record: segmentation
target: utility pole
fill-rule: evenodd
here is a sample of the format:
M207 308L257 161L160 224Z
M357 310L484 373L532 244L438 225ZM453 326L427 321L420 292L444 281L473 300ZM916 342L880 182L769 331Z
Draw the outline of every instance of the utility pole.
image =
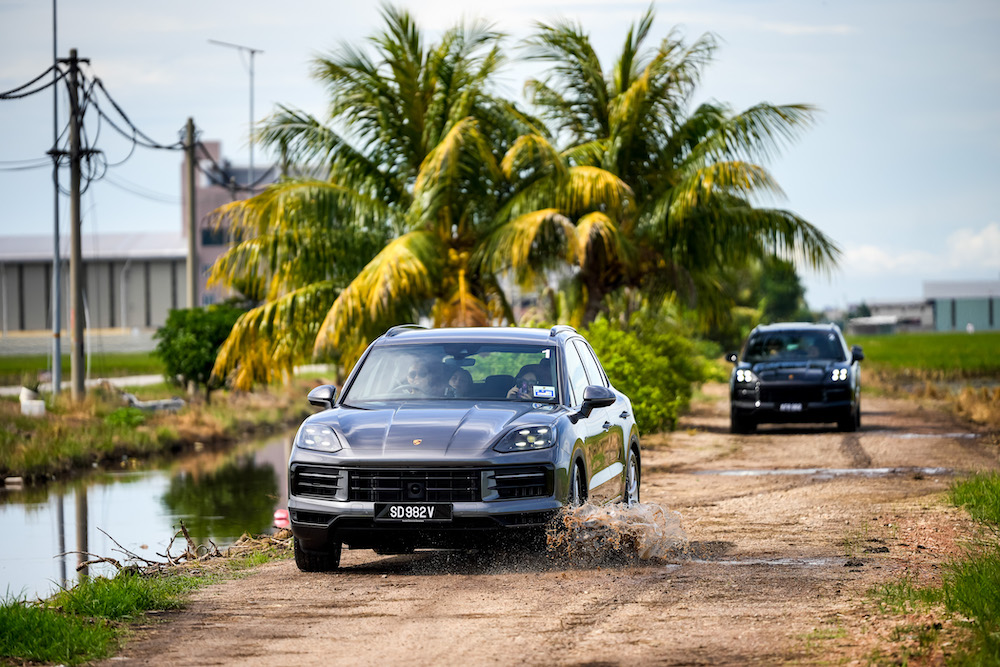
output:
M62 374L61 361L61 258L59 216L59 155L53 154L54 218L54 235L53 244L54 248L52 274L52 369L51 380L53 396L58 396L61 391ZM53 151L58 151L58 86L53 85ZM58 64L57 39L57 21L56 0L53 0L53 63ZM53 84L58 81L58 71L53 69Z
M193 118L188 117L186 128L185 146L186 158L186 181L188 209L187 214L187 234L188 238L187 271L187 308L195 308L198 304L198 263L196 238L197 226L195 176L195 128Z
M249 61L250 96L249 109L249 161L248 184L250 196L254 194L253 186L255 181L253 144L254 144L253 132L254 116L254 59L256 54L264 52L262 50L237 44L212 39L208 39L209 43L236 49L242 52L248 53Z
M71 303L70 317L72 329L71 346L71 378L72 398L74 402L82 401L85 396L83 360L84 356L84 340L83 336L84 322L82 272L81 214L80 209L81 183L81 165L82 155L80 143L80 117L78 95L78 61L76 49L71 49L68 62L69 70L70 132L70 188L71 192L70 201L71 248L70 261L70 281Z

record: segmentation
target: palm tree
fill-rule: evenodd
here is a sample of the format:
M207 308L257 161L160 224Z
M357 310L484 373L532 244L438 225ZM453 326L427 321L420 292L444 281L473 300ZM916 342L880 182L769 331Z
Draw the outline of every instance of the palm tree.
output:
M717 43L707 34L688 45L673 31L654 48L644 48L655 18L651 7L629 31L615 66L606 73L583 28L570 22L540 23L528 44L530 58L547 64L547 77L527 82L527 93L552 131L566 146L560 150L524 152L525 160L537 168L561 160L565 169L598 166L627 184L632 196L617 215L602 220L599 230L589 229L586 256L575 255L576 277L586 293L585 322L597 315L605 295L622 286L640 286L653 293L681 293L694 301L709 320L723 312L730 302L715 277L723 269L769 255L796 257L817 268L832 268L840 250L815 227L790 211L753 206L763 195L780 196L782 191L764 167L756 163L770 158L812 122L816 112L811 106L759 104L737 114L722 104L705 104L688 111L702 71L711 61ZM518 230L507 224L494 231L496 246L513 245ZM524 271L525 254L511 253L508 260L515 270Z
M258 133L261 142L280 151L303 172L327 176L287 178L253 198L233 203L219 212L244 239L214 265L212 279L228 284L265 284L265 302L242 317L218 357L216 373L235 374L237 387L274 377L311 353L341 353L350 362L373 335L390 325L428 315L438 325L475 325L513 317L495 274L478 271L475 248L511 190L497 163L520 134L537 130L538 124L492 92L491 82L504 61L500 49L501 35L482 22L453 28L428 47L408 12L383 6L384 30L369 39L374 55L347 45L314 63L314 75L325 84L332 100L328 122L283 106Z

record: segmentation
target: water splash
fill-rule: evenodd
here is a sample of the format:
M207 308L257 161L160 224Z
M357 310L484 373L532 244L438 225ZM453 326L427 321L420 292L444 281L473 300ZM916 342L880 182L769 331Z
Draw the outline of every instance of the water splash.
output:
M593 561L615 556L645 560L663 560L684 552L688 544L687 534L682 528L680 514L653 503L642 503L629 506L620 504L598 506L589 503L575 508L565 507L555 519L547 535L547 547L551 554L575 560L579 559Z

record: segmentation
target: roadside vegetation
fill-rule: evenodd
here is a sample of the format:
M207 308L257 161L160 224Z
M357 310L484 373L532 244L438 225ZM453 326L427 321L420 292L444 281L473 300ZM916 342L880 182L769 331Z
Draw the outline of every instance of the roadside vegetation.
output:
M200 448L225 446L250 435L259 435L295 425L310 412L303 397L318 380L314 377L297 377L287 385L261 388L253 393L221 391L214 402L191 401L178 411L146 411L126 404L122 391L109 386L91 390L84 401L74 404L66 392L48 402L46 415L42 418L22 415L16 397L0 401L0 477L20 477L28 484L70 475L76 471L98 467L121 467L139 461L154 461ZM148 400L170 396L176 389L164 384L130 389L139 397Z
M1000 665L1000 474L995 472L973 476L955 483L948 494L950 502L965 509L976 523L978 531L967 546L965 556L944 565L940 586L921 586L909 579L878 586L870 594L880 613L901 618L900 622L889 638L892 652L879 651L871 656L874 664L907 664Z
M202 556L174 565L133 563L120 568L116 576L85 578L73 588L62 590L46 600L30 601L12 598L0 600L0 658L22 662L77 665L103 659L115 654L131 632L131 626L144 622L150 613L180 608L195 589L228 577L239 576L249 568L279 558L290 557L290 539L281 535L264 538L243 538L214 561Z

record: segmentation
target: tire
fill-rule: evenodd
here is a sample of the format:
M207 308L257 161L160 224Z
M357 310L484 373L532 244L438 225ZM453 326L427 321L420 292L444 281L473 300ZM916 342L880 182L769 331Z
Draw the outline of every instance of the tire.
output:
M635 505L640 503L640 491L641 475L640 460L637 452L635 448L630 448L629 453L629 458L626 469L625 490L624 497L626 505L630 506Z
M570 469L570 485L567 500L567 505L574 507L579 506L585 503L587 498L587 490L584 472L582 466L575 460Z
M837 422L838 430L845 432L854 432L858 430L860 426L860 406L855 406L855 408L849 410L845 416Z
M740 416L733 407L731 409L731 418L730 431L734 434L747 434L754 433L756 429L756 424L752 419L752 418Z
M293 537L293 547L295 563L300 571L307 572L326 572L335 570L339 568L342 550L342 546L339 542L332 546L330 551L306 551L301 547L298 539Z

